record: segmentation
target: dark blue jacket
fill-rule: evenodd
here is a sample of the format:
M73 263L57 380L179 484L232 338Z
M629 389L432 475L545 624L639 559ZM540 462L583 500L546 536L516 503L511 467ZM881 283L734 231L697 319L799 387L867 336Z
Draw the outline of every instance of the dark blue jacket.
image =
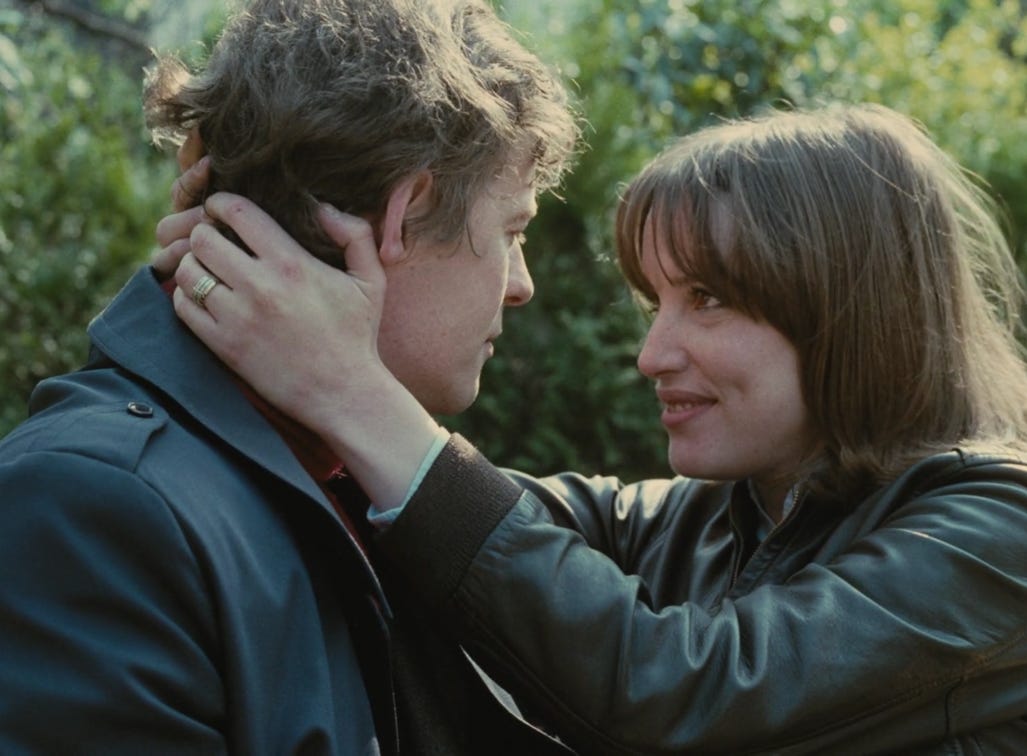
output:
M420 610L413 598L384 595L381 581L320 490L272 427L241 393L231 375L180 323L150 271L142 269L90 327L93 355L84 370L40 383L31 400L31 417L0 444L0 753L207 754L321 754L539 752L563 750L511 714L457 647L419 625ZM511 745L483 751L486 736Z

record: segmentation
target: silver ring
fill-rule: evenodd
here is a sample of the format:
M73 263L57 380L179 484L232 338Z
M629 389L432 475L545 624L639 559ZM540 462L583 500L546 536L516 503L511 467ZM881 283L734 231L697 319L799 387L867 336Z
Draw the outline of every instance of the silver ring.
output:
M197 305L205 309L205 301L208 296L219 283L219 280L213 276L205 274L198 279L191 291L191 299Z

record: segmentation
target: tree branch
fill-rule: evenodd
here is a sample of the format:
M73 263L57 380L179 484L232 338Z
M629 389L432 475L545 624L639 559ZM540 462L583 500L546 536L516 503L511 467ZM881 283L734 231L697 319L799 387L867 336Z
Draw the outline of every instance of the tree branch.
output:
M144 34L129 25L116 21L108 17L80 8L64 0L39 0L36 4L49 14L68 19L80 27L92 33L115 39L133 48L148 54L150 50L150 46Z

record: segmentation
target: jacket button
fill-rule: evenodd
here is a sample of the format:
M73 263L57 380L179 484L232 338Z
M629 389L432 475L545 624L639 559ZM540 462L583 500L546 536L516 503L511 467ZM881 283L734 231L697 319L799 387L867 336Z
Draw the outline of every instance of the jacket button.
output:
M154 411L152 407L144 403L133 401L128 403L126 408L129 414L137 417L144 418L153 417Z

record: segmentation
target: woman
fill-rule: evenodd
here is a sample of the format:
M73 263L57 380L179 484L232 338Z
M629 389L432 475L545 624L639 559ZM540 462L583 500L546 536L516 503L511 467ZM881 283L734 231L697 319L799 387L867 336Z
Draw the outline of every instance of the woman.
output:
M185 258L176 277L188 292L209 269L225 283L204 309L179 292L175 305L184 322L261 392L319 434L345 461L382 512L404 505L393 525L383 524L378 547L502 682L531 702L582 753L1022 753L1027 748L1027 373L1014 336L1021 299L1011 255L982 195L910 121L882 107L860 106L787 113L722 124L688 137L655 160L627 188L617 218L619 260L628 280L654 314L638 367L655 382L676 479L626 484L608 477L502 475L462 440L442 432L376 360L374 330L384 288L373 247L355 219L347 275L308 262L297 277L294 259L258 229L235 228L257 253L252 259L228 242L204 244ZM304 340L310 319L349 331L329 344Z

